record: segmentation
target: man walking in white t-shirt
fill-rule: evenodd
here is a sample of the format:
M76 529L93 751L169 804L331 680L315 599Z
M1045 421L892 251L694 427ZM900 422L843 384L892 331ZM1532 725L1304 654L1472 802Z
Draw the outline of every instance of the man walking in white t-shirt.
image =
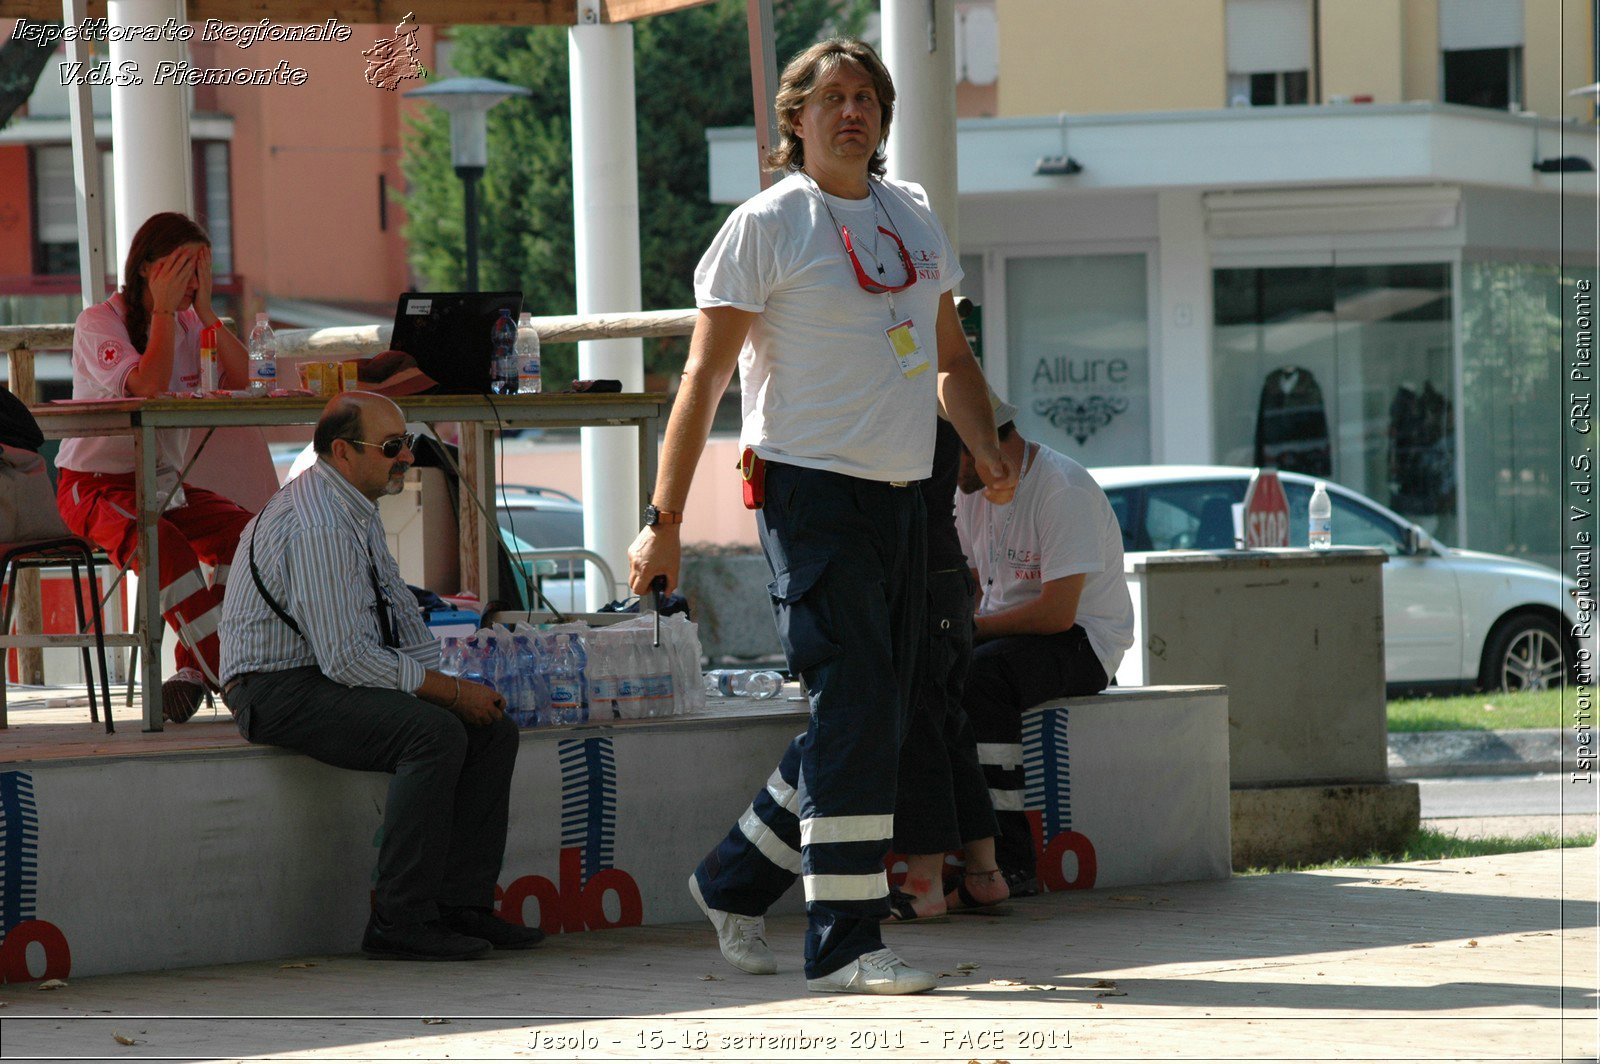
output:
M1025 440L1012 423L1017 410L1003 403L995 414L1003 452L1021 474L1014 499L1003 505L986 500L970 456L963 455L957 502L957 528L978 588L974 652L962 702L972 724L1000 831L995 856L1014 897L1037 891L1036 858L1031 831L1023 813L1024 783L1021 711L1050 699L1101 692L1108 684L1133 639L1133 610L1124 575L1121 529L1106 495L1081 464L1041 444Z
M956 254L919 186L886 179L882 148L893 111L894 87L879 57L861 41L835 38L800 53L785 69L776 98L781 142L768 164L788 175L732 212L696 270L697 322L681 387L669 420L647 525L631 548L630 586L643 593L660 576L671 589L679 576L681 511L719 399L737 367L743 400L742 440L752 483L765 480L757 527L775 580L768 587L789 667L805 680L811 703L810 728L790 744L773 776L689 880L690 893L716 929L724 958L747 973L772 973L778 965L764 938L763 913L799 878L803 881L809 918L805 971L809 990L833 993L901 994L931 990L937 976L907 966L883 944L879 923L891 913L884 863L893 829L899 749L909 716L916 656L925 627L925 513L918 485L931 471L937 398L976 459L971 473L996 498L1009 498L1016 476L1000 454L982 377L962 333L951 292L962 275Z

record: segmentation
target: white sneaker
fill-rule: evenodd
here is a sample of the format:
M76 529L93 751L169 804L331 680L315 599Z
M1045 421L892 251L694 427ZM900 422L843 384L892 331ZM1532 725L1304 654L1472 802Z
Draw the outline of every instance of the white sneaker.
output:
M824 976L807 980L807 990L824 993L907 994L924 992L936 987L937 978L931 973L909 967L889 949L885 948L861 956L843 967Z
M695 875L691 874L688 884L689 892L700 909L711 922L717 934L722 955L733 966L750 974L774 974L777 970L775 958L765 939L764 917L748 916L711 908L704 899Z

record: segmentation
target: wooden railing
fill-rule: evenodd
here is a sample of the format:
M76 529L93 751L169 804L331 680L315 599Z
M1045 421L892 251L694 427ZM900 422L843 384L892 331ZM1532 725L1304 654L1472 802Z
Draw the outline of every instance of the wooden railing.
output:
M537 317L531 319L544 344L630 338L650 338L690 335L697 315L693 309L605 314ZM39 401L34 362L37 351L72 350L73 324L41 324L37 325L0 325L0 349L8 354L8 385L13 394L31 406ZM388 349L392 326L375 324L366 326L283 330L276 332L280 356L325 358L369 356ZM38 633L42 628L38 570L27 570L17 576L17 632ZM41 685L44 681L42 650L19 649L19 681L25 684ZM464 464L475 456L463 455Z

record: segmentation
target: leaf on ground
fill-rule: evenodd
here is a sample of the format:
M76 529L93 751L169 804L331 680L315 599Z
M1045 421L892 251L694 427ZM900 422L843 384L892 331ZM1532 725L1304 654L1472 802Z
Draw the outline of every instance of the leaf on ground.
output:
M1433 948L1431 944L1425 943L1416 943L1418 944L1413 944L1408 948L1417 949L1422 949Z
M1105 990L1094 995L1097 997L1118 997L1127 996L1127 992L1116 990Z
M1104 979L1100 979L1089 984L1091 988L1115 988L1117 985L1114 980Z
M133 1046L141 1044L141 1041L114 1031L113 1038L118 1044L126 1046Z
M280 969L308 969L316 967L316 963L310 962L295 962L279 965Z
M702 981L724 981L722 977L717 976L709 973L702 977Z
M52 991L67 988L69 984L65 981L60 979L48 979L38 984L35 989L41 991Z
M1469 939L1463 948L1476 948L1479 944L1476 939Z
M971 972L980 969L980 964L973 962L961 962L956 965L957 972Z
M424 1017L421 1022L425 1025L438 1025L449 1024L451 1021L445 1018L437 1017Z
M1104 1005L1101 1003L1097 1002L1093 1004L1093 1008L1098 1009L1103 1009Z

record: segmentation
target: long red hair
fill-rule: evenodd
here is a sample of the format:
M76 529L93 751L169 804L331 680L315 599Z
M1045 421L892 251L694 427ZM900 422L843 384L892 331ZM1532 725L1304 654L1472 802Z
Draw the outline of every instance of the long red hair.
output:
M199 224L180 212L162 212L152 216L144 222L133 238L123 270L124 280L121 290L125 307L127 332L135 348L142 353L148 343L149 311L145 304L147 281L140 270L142 266L152 263L182 246L193 243L210 244L209 236Z

